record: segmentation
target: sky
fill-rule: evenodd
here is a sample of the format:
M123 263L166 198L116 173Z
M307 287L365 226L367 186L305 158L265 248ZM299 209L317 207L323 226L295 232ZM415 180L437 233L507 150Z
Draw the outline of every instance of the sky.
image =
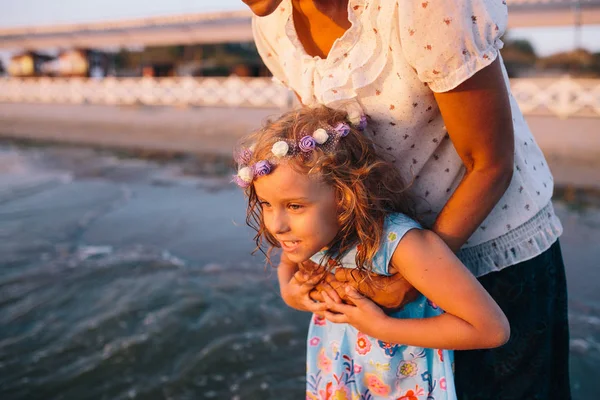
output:
M184 13L191 12L210 12L232 10L240 10L246 7L241 0L83 0L0 0L0 28L26 26L49 25L98 21ZM575 30L571 27L555 27L551 28L526 28L512 29L509 33L509 38L524 38L531 42L539 55L543 56L557 52L573 49L575 41ZM600 51L600 25L582 27L581 35L581 43L583 47L593 51Z

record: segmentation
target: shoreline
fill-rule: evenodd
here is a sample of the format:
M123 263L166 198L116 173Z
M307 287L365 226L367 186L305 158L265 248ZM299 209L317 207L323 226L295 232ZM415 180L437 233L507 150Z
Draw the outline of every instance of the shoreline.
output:
M0 140L30 145L59 144L72 146L87 146L148 157L167 158L190 155L201 156L216 155L230 157L232 150L241 136L259 127L267 118L276 116L285 110L273 108L181 107L44 104L26 104L0 103ZM600 188L600 118L580 118L562 119L550 116L526 116L527 121L552 170L556 185Z

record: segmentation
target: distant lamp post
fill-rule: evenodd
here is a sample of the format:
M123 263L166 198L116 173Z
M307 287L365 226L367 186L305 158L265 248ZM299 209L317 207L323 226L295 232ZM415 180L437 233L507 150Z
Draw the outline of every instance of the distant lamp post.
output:
M571 6L574 16L574 44L575 50L582 48L581 35L582 16L581 5L581 0L573 0Z

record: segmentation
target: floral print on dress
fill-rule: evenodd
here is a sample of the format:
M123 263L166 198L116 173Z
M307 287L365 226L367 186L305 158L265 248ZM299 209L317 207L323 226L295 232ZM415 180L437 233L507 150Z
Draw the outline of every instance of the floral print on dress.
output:
M455 400L452 366L453 353L447 350L435 349L427 349L380 341L346 324L321 323L319 318L313 317L309 328L307 352L307 399L330 399L383 400L403 398L421 400ZM392 214L385 219L383 237L394 240L385 240L373 260L375 273L382 274L387 273L387 264L398 244L407 232L420 227L415 221L401 214ZM395 318L426 318L440 315L444 312L438 307L431 307L427 299L422 296L391 316ZM341 268L355 268L355 255L358 250L354 249L341 258ZM310 258L319 263L328 263L321 252ZM446 389L442 390L441 386L442 378ZM315 338L319 338L318 344Z
M369 337L368 336L364 334L359 332L357 335L356 348L357 353L361 355L364 355L368 354L371 349L372 345Z

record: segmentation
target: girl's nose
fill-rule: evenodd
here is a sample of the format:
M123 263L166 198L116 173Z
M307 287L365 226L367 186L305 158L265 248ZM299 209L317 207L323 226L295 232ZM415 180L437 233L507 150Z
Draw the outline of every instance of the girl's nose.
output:
M289 223L287 216L285 212L275 212L273 216L272 223L272 232L277 235L289 232L290 228Z

